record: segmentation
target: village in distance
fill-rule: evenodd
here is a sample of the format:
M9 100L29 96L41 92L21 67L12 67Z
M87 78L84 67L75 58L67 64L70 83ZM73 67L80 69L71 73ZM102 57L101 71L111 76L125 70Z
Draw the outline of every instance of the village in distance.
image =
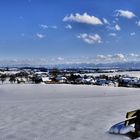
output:
M140 77L139 70L137 69L132 69L126 70L118 68L69 68L55 68L37 67L1 67L0 70L0 78L1 84L65 84L84 85L91 85L104 86L123 87L132 87L139 88L140 86Z

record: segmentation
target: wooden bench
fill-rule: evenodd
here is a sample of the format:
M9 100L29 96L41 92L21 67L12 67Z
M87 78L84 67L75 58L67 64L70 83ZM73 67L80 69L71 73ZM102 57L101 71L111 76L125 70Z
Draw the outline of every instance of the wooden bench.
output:
M132 124L136 124L135 123L137 116L137 112L140 111L140 110L136 110L128 112L127 112L126 116L125 125L127 126Z
M127 112L126 116L125 125L127 126L134 125L135 131L133 132L128 133L127 136L128 136L132 139L134 139L140 137L140 110L135 110L133 111Z

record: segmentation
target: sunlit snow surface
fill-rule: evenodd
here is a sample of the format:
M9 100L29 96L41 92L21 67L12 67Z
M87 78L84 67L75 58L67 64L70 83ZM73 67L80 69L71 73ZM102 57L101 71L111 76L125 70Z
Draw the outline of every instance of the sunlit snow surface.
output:
M140 108L140 89L104 87L77 85L14 85L6 84L4 85L0 85L0 140L124 140L129 138L122 136L116 135L112 135L107 132L112 125L125 119L126 112Z

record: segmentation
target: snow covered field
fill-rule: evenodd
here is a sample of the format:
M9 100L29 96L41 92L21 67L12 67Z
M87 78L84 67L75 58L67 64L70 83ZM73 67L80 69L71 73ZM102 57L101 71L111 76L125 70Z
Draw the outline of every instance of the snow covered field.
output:
M14 85L7 84L3 85L0 85L0 140L123 140L128 139L127 137L115 135L108 134L109 128L114 124L125 119L126 112L140 108L140 89L121 88L105 87L89 86L81 85L35 85Z

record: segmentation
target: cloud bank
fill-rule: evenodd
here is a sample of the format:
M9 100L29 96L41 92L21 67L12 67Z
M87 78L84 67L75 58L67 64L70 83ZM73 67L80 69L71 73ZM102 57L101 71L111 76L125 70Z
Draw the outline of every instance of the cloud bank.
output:
M115 54L108 54L104 55L102 54L94 56L85 56L66 58L59 56L60 57L46 58L30 59L21 59L1 60L0 58L0 65L6 65L4 66L9 65L45 65L62 64L71 64L78 63L76 64L83 63L93 63L97 64L102 63L106 63L123 62L130 62L134 61L135 62L139 62L140 60L140 54L136 54L134 53L126 54L119 53Z

